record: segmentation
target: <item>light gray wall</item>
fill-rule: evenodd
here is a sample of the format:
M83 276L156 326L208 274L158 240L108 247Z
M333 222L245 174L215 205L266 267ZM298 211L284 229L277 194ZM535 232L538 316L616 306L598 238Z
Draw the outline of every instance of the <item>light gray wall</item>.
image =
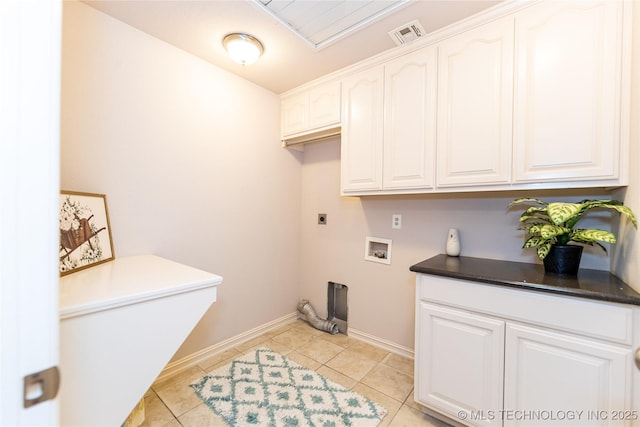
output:
M181 357L291 313L295 310L298 292L300 240L300 153L283 150L279 142L279 100L278 96L107 16L79 2L65 1L64 7L62 75L61 184L62 189L107 194L116 257L151 253L224 276L224 282L219 288L218 300L207 313L175 357Z
M629 187L616 191L616 198L623 201L631 208L640 220L640 119L640 61L640 3L634 1L633 22L633 37L632 50L634 54L632 59L631 86L630 90L631 102L631 112L628 121L630 129L630 151L629 162L630 168ZM613 257L612 272L622 279L640 293L640 237L629 221L622 220L618 236L618 243L615 248L615 253Z
M408 270L410 266L430 257L444 252L448 229L453 226L459 229L462 250L460 255L535 263L539 262L534 251L521 249L525 235L518 229L521 210L507 210L508 203L516 197L537 197L549 201L555 200L576 201L586 198L611 198L612 194L603 190L577 190L479 193L409 196L339 197L340 168L340 141L336 140L305 146L302 179L302 277L300 291L301 298L309 299L320 315L326 316L326 289L328 280L349 285L349 327L408 348L413 348L415 275ZM392 264L386 265L364 260L365 236L392 239ZM597 247L586 247L583 256L582 267L609 270L609 257ZM582 225L610 229L618 222L609 212L595 212L583 220ZM393 213L402 214L402 230L392 229L391 222ZM317 225L317 213L328 213L328 225Z

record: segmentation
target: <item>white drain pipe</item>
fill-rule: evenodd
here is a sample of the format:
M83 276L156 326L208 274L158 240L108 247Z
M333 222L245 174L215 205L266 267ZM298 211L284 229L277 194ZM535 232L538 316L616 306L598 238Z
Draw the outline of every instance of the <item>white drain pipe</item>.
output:
M306 317L307 321L315 328L321 330L334 334L339 333L339 329L336 323L320 318L310 304L308 300L301 300L297 306L297 310Z

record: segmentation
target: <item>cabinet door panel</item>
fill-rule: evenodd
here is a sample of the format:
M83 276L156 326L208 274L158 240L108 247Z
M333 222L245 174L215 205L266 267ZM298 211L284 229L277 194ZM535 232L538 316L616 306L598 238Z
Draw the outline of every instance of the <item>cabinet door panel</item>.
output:
M571 420L558 420L559 425L579 425L587 421L590 413L602 411L612 418L614 411L631 410L632 353L630 348L612 345L602 342L560 333L520 325L508 324L506 333L505 356L505 411L528 411L532 413L543 411L558 414L564 411L584 411L582 417ZM505 419L505 425L549 425L549 420L537 420L527 419Z
M439 57L437 162L437 186L447 186L501 184L510 182L512 134L513 64L513 19L503 19L444 41L439 48Z
M284 99L281 104L282 124L282 136L284 137L304 131L308 128L308 94L304 93L290 98Z
M341 158L341 179L343 192L363 190L378 190L382 189L383 121L383 84L384 72L383 67L378 67L351 77L343 81L343 108Z
M416 188L433 188L435 137L436 85L436 55L435 48L427 48L416 53L399 58L385 65L385 95L383 185L385 189Z
M313 129L340 123L340 83L334 83L313 89L309 93L309 127Z
M545 4L527 9L516 17L516 77L514 174L517 182L531 181L582 179L606 179L618 177L620 141L620 96L622 49L622 14L623 2L566 1Z
M453 419L460 419L459 415L460 411L471 415L467 421L479 425L501 425L501 417L495 416L502 408L504 337L504 322L499 320L446 307L419 301L417 309L416 368L415 400L448 415Z

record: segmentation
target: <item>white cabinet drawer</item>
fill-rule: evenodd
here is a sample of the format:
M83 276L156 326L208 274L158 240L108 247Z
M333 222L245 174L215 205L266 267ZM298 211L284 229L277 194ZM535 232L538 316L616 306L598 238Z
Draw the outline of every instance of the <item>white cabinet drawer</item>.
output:
M420 300L435 302L511 320L538 325L628 345L632 345L633 308L625 305L565 296L558 296L530 290L519 290L502 286L479 283L443 277L418 274L419 284L418 291Z

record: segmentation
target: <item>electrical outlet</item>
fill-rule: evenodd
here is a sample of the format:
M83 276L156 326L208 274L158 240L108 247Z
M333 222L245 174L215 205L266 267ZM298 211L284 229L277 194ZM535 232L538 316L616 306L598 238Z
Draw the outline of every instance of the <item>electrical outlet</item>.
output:
M318 224L322 225L326 225L327 223L327 214L321 213L319 214L318 215Z
M400 214L393 214L392 217L392 228L395 229L401 229L402 227L402 215Z

